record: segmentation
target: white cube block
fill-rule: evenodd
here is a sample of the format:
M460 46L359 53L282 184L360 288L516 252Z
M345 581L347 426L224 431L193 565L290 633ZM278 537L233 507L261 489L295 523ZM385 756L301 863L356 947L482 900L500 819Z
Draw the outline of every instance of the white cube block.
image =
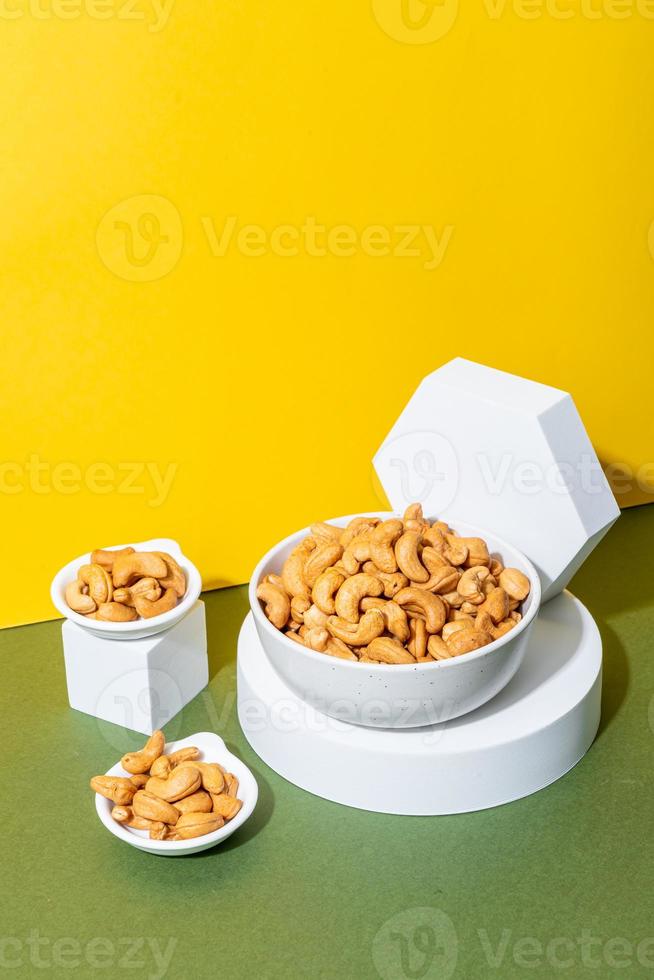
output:
M63 624L62 632L69 702L73 708L98 718L148 735L168 722L207 685L209 677L204 603L198 600L185 617L166 631L141 639L119 639L98 637L67 619Z
M560 592L620 513L571 396L557 389L458 358L424 378L374 458L375 469L394 510L401 511L412 501L421 501L426 514L456 523L457 519L491 530L523 551L535 565L541 578L543 603Z

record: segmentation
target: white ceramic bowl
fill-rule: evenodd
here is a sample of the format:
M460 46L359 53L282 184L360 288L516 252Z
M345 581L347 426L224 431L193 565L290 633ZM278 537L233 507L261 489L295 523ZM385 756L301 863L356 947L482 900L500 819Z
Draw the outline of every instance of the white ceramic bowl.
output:
M453 659L413 665L380 665L343 660L305 648L287 638L269 622L256 595L256 587L264 575L280 572L284 561L293 548L310 530L305 529L290 536L270 550L255 567L249 588L249 599L258 635L268 658L279 675L298 696L321 712L351 723L383 728L411 728L443 722L470 712L495 696L514 676L523 659L531 626L539 610L541 591L540 580L534 566L522 553L492 532L456 521L452 527L463 536L480 536L487 542L491 553L499 555L507 567L516 567L527 575L531 583L531 591L521 608L523 618L508 634L480 649ZM329 522L344 528L354 515L334 519ZM386 519L397 515L387 512L377 512L370 515Z
M195 853L212 847L224 841L245 823L254 810L258 796L258 786L252 773L242 761L229 752L223 740L216 733L202 732L168 744L165 749L166 754L191 745L196 746L202 751L201 761L220 763L239 780L238 798L244 802L237 815L220 829L201 837L183 841L167 841L151 840L146 831L133 830L115 821L111 816L114 803L96 793L96 811L102 823L115 836L138 849L161 855L178 856ZM106 775L130 776L118 763L108 771Z
M57 573L51 585L51 597L55 606L60 613L95 636L119 639L135 639L154 635L169 628L182 619L193 606L199 597L202 585L200 573L193 563L183 554L178 543L171 539L162 538L113 546L106 550L119 550L130 545L137 551L163 551L171 554L182 568L185 574L187 586L185 595L180 599L175 607L159 616L122 623L104 622L86 617L70 609L65 599L65 590L68 584L76 578L79 567L90 562L91 553L87 553L72 560Z

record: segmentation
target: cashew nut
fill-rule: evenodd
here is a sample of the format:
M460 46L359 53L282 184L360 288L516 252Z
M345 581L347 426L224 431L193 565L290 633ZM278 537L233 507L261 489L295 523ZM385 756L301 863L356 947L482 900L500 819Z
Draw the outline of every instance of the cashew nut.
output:
M454 657L480 648L492 641L492 636L485 632L472 629L463 629L456 632L447 639L446 643L450 652Z
M155 730L150 737L143 748L139 751L125 754L121 760L121 764L124 769L133 774L140 774L148 772L154 763L163 753L165 745L165 738L162 730Z
M168 802L172 802L199 791L201 784L201 775L199 770L190 765L175 768L167 778L163 779L152 775L145 786L146 791Z
M499 574L499 584L506 592L510 599L521 601L527 597L530 591L530 582L527 576L519 570L515 568L504 568Z
M354 537L370 533L375 526L380 523L380 519L373 517L358 517L351 520L341 535L339 540L342 546L346 548Z
M175 771L188 767L199 770L201 776L202 788L212 794L218 794L222 792L225 783L224 772L223 768L216 763L196 762L188 762L184 761L177 766Z
M349 660L356 660L358 659L356 655L347 645L347 644L333 636L330 636L328 642L327 641L326 653L337 658Z
M480 604L485 600L484 585L484 581L490 574L487 568L474 566L464 572L458 582L457 589L458 593L466 600L476 605Z
M113 586L112 577L103 566L94 563L82 566L78 571L78 579L87 586L90 595L98 606L102 603L111 601L113 593Z
M399 568L412 582L426 583L430 577L428 570L422 565L419 555L419 551L421 536L419 532L411 531L405 531L395 545L395 554Z
M114 587L129 586L134 579L146 577L152 577L158 579L164 579L168 573L166 562L157 554L150 552L135 552L132 554L124 555L115 560L112 572Z
M384 617L379 609L371 609L363 614L357 625L336 616L329 617L327 621L327 629L335 637L350 646L365 646L384 632L385 624Z
M410 629L409 624L405 610L394 601L387 601L380 608L385 621L386 629L402 643L406 643L409 639L410 635Z
M370 536L370 557L377 567L383 572L389 574L397 572L398 564L394 550L394 546L399 537L403 534L404 529L403 522L398 519L390 519L383 522L376 527Z
M353 539L344 551L341 560L341 564L348 576L354 575L358 573L360 565L370 559L371 549L371 541L370 536L359 535Z
M152 601L156 600L161 596L162 592L159 582L155 579L151 577L139 579L132 587L123 587L115 590L113 594L113 601L119 603L135 606L135 596L140 595Z
M113 569L113 564L118 557L135 553L135 549L130 547L113 550L101 549L97 549L92 552L91 557L91 563L98 564L104 567L107 571L111 573Z
M324 543L333 542L331 541L339 542L343 532L343 528L323 522L311 524L311 535L318 541Z
M504 570L504 566L501 560L495 557L491 557L489 564L489 570L494 577L499 580L499 576ZM527 578L527 582L529 581Z
M314 603L323 612L328 615L334 614L335 610L334 596L345 580L345 576L333 567L330 567L320 574L315 583L312 590L312 598Z
M313 603L308 610L304 613L303 622L304 627L308 629L319 627L320 628L324 628L328 619L328 615L320 610L318 606Z
M221 828L224 824L224 819L219 814L212 812L191 812L181 814L175 826L174 832L167 838L171 840L185 840L190 839L210 833Z
M167 573L163 578L158 577L161 586L164 590L170 588L174 589L178 597L182 598L186 591L186 579L184 571L178 563L170 554L163 552L151 552L164 561L167 567Z
M192 794L174 802L175 807L180 813L199 812L211 812L213 808L212 798L210 794L203 790L200 790Z
M403 516L403 521L404 529L415 531L421 534L425 530L429 528L429 522L425 519L423 514L422 505L418 503L409 505Z
M475 537L467 538L448 538L448 541L457 541L467 547L468 553L467 557L464 562L467 567L484 566L488 566L490 562L490 557L486 543L481 538Z
M468 559L468 549L464 540L455 534L446 534L445 539L447 543L442 553L444 558L452 565L462 565Z
M383 583L375 577L366 573L359 573L350 577L340 586L335 599L335 608L337 616L352 623L357 623L360 617L359 604L362 598L366 596L379 597L383 591Z
M396 593L409 584L407 577L401 572L388 573L382 572L372 560L364 563L362 570L379 578L384 587L384 596L390 599L394 597Z
M162 614L171 610L176 606L178 599L176 591L172 588L168 588L159 599L152 601L143 596L139 595L135 595L135 610L142 618L151 618Z
M412 618L409 623L410 631L410 638L407 647L416 660L424 658L426 654L428 638L425 621L421 619L414 619Z
M489 592L479 610L487 612L495 625L506 619L509 614L509 597L506 591L501 587L496 587Z
M65 591L65 600L69 607L74 611L84 615L94 613L97 607L95 601L90 595L86 594L88 588L81 580L77 579L67 585Z
M401 606L415 606L422 612L425 618L427 633L438 633L442 629L447 617L446 606L440 597L419 587L409 587L396 594L394 601Z
M443 531L433 525L432 527L423 529L422 534L422 541L425 546L429 546L440 553L443 553L447 547L447 543Z
M165 827L164 823L152 821L134 814L132 806L115 806L111 812L111 816L115 821L133 829L142 830L158 833Z
M409 505L404 512L403 517L404 522L411 521L417 521L421 523L424 521L423 509L421 503L417 502Z
M126 777L101 775L93 777L90 781L91 790L119 805L129 805L138 791L132 782Z
M435 660L449 659L452 655L449 651L447 645L442 638L442 637L435 634L429 635L427 646L428 654Z
M316 547L307 560L304 567L304 580L311 589L322 572L341 558L343 554L343 549L341 544L337 542L328 542Z
M372 640L369 644L366 651L366 656L369 661L391 664L400 664L415 663L415 659L409 651L397 640L387 637L380 637Z
M95 615L96 619L107 622L128 622L136 620L138 618L136 609L131 606L115 602L106 602L100 604Z
M211 797L213 805L213 813L217 814L226 821L234 818L240 810L242 806L242 801L226 793L222 793Z
M296 595L291 599L290 606L290 614L293 622L297 623L299 625L303 623L304 615L312 605L310 599L303 595Z
M200 755L200 751L197 747L189 746L184 748L180 749L169 755L161 755L155 760L150 768L150 775L165 779L175 767L184 761L190 761L197 760Z
M288 594L277 586L270 582L266 582L259 585L256 592L257 596L264 604L264 610L267 617L273 625L280 629L285 625L289 618L291 610L291 601Z
M460 575L457 569L452 566L434 548L428 547L423 549L421 558L430 573L430 579L421 586L427 591L442 593L448 593L456 588Z
M303 636L304 644L308 648L318 652L325 652L329 641L329 634L326 628L319 627L309 628Z
M309 553L304 547L300 546L293 550L284 563L281 575L285 589L289 595L293 596L304 595L308 596L310 591L304 576L304 566Z
M448 622L442 627L441 635L444 641L446 641L455 633L465 629L474 629L475 623L471 617Z
M515 619L507 618L488 630L493 638L493 639L497 639L506 634L517 625Z
M134 814L149 820L172 825L176 824L180 817L180 813L173 805L147 790L139 790L134 796L132 804Z

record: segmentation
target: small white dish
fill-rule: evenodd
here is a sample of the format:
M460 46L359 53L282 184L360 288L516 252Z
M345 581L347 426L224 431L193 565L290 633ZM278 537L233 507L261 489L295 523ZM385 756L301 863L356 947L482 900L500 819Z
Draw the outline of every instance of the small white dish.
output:
M115 821L110 815L115 803L96 793L96 810L102 823L114 836L141 850L161 855L174 856L186 855L202 851L221 843L241 827L253 812L258 798L258 786L252 773L245 764L228 750L222 738L211 732L201 732L165 745L165 753L169 754L181 748L195 746L200 749L202 762L218 762L239 779L238 797L244 803L237 815L218 830L204 836L184 841L167 841L151 840L147 832L131 829ZM118 762L105 775L130 777Z
M174 539L161 538L112 546L106 550L117 550L130 546L137 551L163 551L170 554L182 568L185 574L187 586L185 595L179 600L175 608L150 619L138 619L134 621L121 623L105 622L88 618L70 609L65 598L65 590L68 584L76 578L79 567L90 562L90 552L80 556L67 563L55 576L51 585L51 598L58 611L65 617L97 637L120 639L135 639L154 635L172 626L181 620L194 605L200 595L202 584L200 573L194 564L183 554L178 543Z

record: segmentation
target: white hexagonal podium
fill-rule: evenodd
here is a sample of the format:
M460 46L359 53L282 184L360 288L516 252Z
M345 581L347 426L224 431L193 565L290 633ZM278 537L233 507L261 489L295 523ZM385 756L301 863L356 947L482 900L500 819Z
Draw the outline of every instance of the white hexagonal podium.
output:
M375 469L394 510L402 512L411 501L421 500L425 512L455 524L457 519L491 529L523 551L535 565L541 577L543 603L561 591L620 513L571 396L566 392L491 368L458 357L424 378L373 459Z
M402 814L444 814L491 807L533 793L559 778L580 760L593 742L600 715L602 645L598 629L586 608L563 588L620 513L570 395L556 389L458 358L425 377L375 456L374 466L394 511L401 514L409 503L420 500L426 514L451 522L473 523L496 533L524 552L536 566L541 580L544 606L535 621L524 663L508 686L486 705L445 725L419 729L390 730L365 728L321 716L290 691L271 667L248 616L240 634L238 657L238 711L244 734L258 755L281 776L314 794L359 808Z

